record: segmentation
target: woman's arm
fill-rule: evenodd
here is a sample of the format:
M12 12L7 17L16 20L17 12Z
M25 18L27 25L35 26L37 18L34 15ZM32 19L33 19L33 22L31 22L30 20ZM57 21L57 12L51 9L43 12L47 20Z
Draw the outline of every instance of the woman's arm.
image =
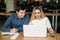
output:
M47 29L49 30L49 33L54 33L53 29L51 28Z
M54 33L53 28L52 30L51 24L48 18L46 18L46 23L49 33Z

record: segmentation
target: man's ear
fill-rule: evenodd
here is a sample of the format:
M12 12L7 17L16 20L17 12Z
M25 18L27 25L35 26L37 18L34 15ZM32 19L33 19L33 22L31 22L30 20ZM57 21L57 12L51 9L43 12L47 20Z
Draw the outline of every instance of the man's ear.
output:
M15 12L18 13L18 11Z

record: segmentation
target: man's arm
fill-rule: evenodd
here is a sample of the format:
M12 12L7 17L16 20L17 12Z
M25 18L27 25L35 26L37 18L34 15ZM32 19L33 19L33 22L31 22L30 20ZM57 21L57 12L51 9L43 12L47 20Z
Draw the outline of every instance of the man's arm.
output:
M3 32L10 32L10 28L9 25L11 24L12 16L12 15L9 17L8 17L7 21L3 24L2 29Z
M29 24L29 16L28 13L25 17L24 24Z
M22 26L21 24L20 26L22 27L18 27L18 32L23 32L23 25L25 25L29 24L29 15L25 15L23 22Z

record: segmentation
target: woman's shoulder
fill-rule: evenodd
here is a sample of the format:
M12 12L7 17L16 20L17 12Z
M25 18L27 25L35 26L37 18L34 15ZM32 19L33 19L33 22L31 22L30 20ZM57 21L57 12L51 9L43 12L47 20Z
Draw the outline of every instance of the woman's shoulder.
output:
M44 17L43 19L39 20L35 19L30 22L33 22L45 20L48 20L48 17Z
M44 19L48 19L48 17L44 17Z
M46 20L49 20L49 18L47 17L43 18Z

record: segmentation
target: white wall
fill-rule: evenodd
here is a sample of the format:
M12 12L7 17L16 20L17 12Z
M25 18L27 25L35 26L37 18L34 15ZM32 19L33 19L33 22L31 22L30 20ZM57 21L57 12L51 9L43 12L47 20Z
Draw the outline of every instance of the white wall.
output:
M6 0L6 12L12 11L16 10L14 8L14 0Z
M50 0L46 0L46 2L50 2Z

